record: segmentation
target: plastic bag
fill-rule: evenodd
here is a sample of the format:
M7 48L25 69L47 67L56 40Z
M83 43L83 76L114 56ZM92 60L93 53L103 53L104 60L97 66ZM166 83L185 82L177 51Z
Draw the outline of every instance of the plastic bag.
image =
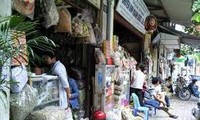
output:
M102 32L98 26L98 24L96 24L96 26L94 28L94 33L96 40L97 44L100 44L98 45L102 44L103 40L102 39Z
M63 8L61 8L58 10L59 14L59 21L57 25L55 27L55 32L64 32L71 33L72 32L71 25L71 15L69 11L65 8L61 7Z
M49 106L51 107L47 107L41 110L35 111L30 114L26 119L27 120L65 120L65 110L60 108L61 107Z
M77 16L75 16L72 20L72 32L74 37L88 37L89 36L89 32L87 24L84 23L82 19L80 19L81 14L79 13L78 12Z
M11 91L13 92L17 92L17 93L21 91L24 87L26 84L28 80L28 75L26 67L24 65L16 67L15 67L11 69L11 80L12 80L19 83L15 84L11 84Z
M8 88L4 88L0 89L0 117L1 115L0 120L9 120L9 95L8 97L10 90L9 92Z
M28 85L25 85L25 86L21 92L19 93L11 94L10 108L11 116L10 114L11 118L10 120L23 120L32 112L34 108L37 104L37 95L35 91L34 92L33 88Z
M30 18L31 19L33 19L34 15L35 4L35 0L13 0L13 5L14 9L23 15L24 15Z
M102 51L98 48L95 48L95 54L96 64L106 64L106 60L104 55Z
M84 25L86 25L88 29L89 33L89 35L87 39L88 39L87 42L87 43L92 44L96 44L96 39L94 33L93 28L90 22L88 21L84 21ZM85 33L84 33L85 35L87 34Z
M81 14L77 14L77 16L75 16L72 20L72 32L74 37L80 37L83 33L83 25L82 21L79 17L81 16Z
M56 5L55 4L54 0L41 0L41 8L44 18L45 22L44 23L45 27L48 28L54 25L58 25L57 24L59 20L59 16Z

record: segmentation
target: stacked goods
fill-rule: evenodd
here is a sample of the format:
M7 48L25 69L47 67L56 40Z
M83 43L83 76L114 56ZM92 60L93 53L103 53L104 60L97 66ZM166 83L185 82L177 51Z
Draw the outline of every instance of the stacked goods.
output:
M113 38L113 49L115 52L118 48L118 41L119 43L118 38L119 40L118 36L114 35Z
M30 114L26 119L27 120L65 120L65 110L64 110L59 107L58 107L50 106L52 107L47 107L41 110L35 111Z
M110 58L110 41L106 40L104 40L103 43L103 52L106 58Z
M26 39L25 32L21 31L17 31L13 30L14 31L10 31L12 40L13 40L13 47L17 49L16 50L15 52L17 51L16 55L12 58L12 65L16 66L19 65L23 64L24 65L28 65L28 57L27 50Z
M28 85L25 85L25 86L21 92L19 93L11 94L10 109L11 115L9 116L11 116L10 120L24 120L33 110L37 103L37 95L35 91L34 92L33 88Z
M104 55L102 51L98 48L95 48L95 54L96 64L106 64L106 60Z

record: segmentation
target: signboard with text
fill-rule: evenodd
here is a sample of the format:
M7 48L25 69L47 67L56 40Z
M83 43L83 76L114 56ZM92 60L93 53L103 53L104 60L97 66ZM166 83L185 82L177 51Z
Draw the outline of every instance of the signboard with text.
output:
M119 0L118 5L117 3L116 11L126 20L137 29L142 33L145 34L146 31L144 25L145 19L149 14L150 16L150 13L148 9L143 1L144 0Z

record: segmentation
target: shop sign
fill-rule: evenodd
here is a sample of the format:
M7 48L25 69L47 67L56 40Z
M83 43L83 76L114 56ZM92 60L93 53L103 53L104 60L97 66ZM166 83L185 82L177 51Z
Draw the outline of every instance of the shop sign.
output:
M101 0L88 0L88 2L89 2L93 5L99 9L100 9Z
M132 25L137 29L144 34L145 34L146 31L144 25L145 20L148 15L150 15L150 13L148 9L143 1L144 0L119 0L118 5L117 3L116 11L125 19Z

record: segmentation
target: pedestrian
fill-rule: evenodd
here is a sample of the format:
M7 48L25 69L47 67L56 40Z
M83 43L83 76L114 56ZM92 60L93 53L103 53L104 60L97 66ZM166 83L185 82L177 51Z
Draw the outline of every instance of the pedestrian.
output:
M64 109L68 109L68 102L71 97L70 89L67 75L66 69L64 65L58 60L57 59L55 54L52 50L52 52L46 52L44 56L44 59L47 64L51 66L51 71L50 69L51 74L58 76L59 82L59 98L60 98L59 102L59 106Z
M174 90L173 92L173 84L171 76L170 76L166 79L166 83L167 91L173 94Z
M142 67L141 65L137 64L136 67L136 71L134 71L133 76L133 78L131 80L130 90L130 94L134 93L138 96L139 100L141 106L144 106L143 101L144 103L143 98L143 94L142 92L145 79L145 74L141 71Z

